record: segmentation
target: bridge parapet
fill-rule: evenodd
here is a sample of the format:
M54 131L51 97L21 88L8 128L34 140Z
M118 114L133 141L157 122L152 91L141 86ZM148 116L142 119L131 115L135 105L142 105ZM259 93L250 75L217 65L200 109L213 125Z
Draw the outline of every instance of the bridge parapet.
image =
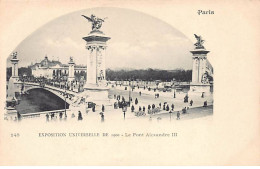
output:
M29 113L21 114L21 118L24 119L33 118L37 118L42 117L40 118L45 117L46 119L46 114L49 114L54 113L55 117L56 116L60 113L64 113L65 111L65 109L60 109L62 110L56 110L46 111L33 113ZM70 112L71 111L70 109L66 109L66 112Z
M57 91L61 92L65 92L65 89L60 88L48 85L44 85L44 87L39 84L39 83L26 82L24 83L25 87L26 88L26 86L28 90L30 90L30 88L27 87L30 87L34 86L34 87L36 86L40 88L46 88ZM75 95L78 93L73 91L67 90L66 90L66 93L73 95ZM24 90L26 91L28 91L26 90Z
M67 103L71 105L70 106L78 107L81 103L83 103L81 98L80 93L78 93L73 91L67 90L60 88L48 85L41 86L39 83L25 82L24 83L24 88L23 92L25 92L33 89L40 88L44 89L51 92L60 98L65 101L65 99Z

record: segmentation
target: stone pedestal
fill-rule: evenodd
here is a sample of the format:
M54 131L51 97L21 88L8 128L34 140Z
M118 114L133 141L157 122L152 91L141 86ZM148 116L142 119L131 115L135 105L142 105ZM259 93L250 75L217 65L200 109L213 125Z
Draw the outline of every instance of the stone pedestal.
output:
M95 30L90 32L89 36L82 38L87 42L86 47L87 51L88 49L87 62L87 81L84 87L84 94L86 97L86 101L89 102L93 102L97 104L98 106L103 104L106 105L112 105L109 100L108 97L108 90L109 90L106 86L106 79L105 81L106 76L105 71L106 71L105 64L106 49L107 47L106 43L110 38L100 31L99 30Z
M19 120L18 119L17 114L17 110L16 110L13 108L7 108L6 114L5 112L4 115L4 120L11 121Z
M19 80L18 71L18 64L19 60L17 58L17 53L14 55L16 56L11 59L12 67L12 74L11 78L16 80L13 81L18 81Z
M12 98L16 99L15 93L18 92L20 93L21 91L21 82L19 82L18 69L18 64L19 60L17 58L17 52L16 52L12 54L13 58L10 60L12 64L12 75L9 80L8 85L7 96L8 94L8 99L12 99Z
M207 51L204 47L202 48L194 48L196 49L191 51L191 53L194 55L192 56L193 62L192 77L192 81L190 85L190 93L200 93L198 94L206 93L210 93L211 84L210 84L208 79L207 78L207 62L207 53L209 53L209 51Z
M74 79L74 68L75 64L72 57L70 57L70 60L68 64L69 64L68 77L68 82L74 81L75 77Z
M212 85L208 84L190 84L190 92L199 93L201 94L202 92L206 93L210 93L210 86Z
M16 99L15 93L20 93L21 91L21 87L22 83L20 81L19 83L16 77L15 78L11 77L9 80L8 85L7 95L8 95L7 99L12 99L12 98Z

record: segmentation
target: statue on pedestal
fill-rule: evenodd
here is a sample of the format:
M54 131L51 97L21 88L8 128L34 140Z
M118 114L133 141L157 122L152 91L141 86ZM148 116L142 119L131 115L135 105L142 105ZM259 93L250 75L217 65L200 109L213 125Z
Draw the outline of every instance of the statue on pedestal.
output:
M17 52L15 52L11 54L12 58L13 59L17 59Z
M106 18L102 18L104 19L99 18L92 14L90 17L88 17L84 15L81 16L85 17L89 22L92 22L92 31L99 30L101 28L102 24L103 23L105 19L108 19Z
M74 57L70 56L70 62L73 62L73 58Z
M202 45L204 42L204 40L202 40L202 37L195 34L194 35L197 40L198 41L194 44L196 47L196 49L204 49L204 46Z

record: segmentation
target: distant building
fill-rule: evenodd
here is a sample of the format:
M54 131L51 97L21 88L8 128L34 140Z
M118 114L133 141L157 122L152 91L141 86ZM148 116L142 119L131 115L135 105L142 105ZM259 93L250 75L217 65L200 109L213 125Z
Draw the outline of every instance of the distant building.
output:
M44 77L50 79L58 79L62 77L63 78L68 76L69 65L67 64L63 64L59 61L53 61L55 60L50 61L46 55L43 61L36 63L30 66L30 67L32 71L32 75L35 77ZM74 68L74 74L80 74L85 73L86 75L87 70L87 66L77 65L75 65Z

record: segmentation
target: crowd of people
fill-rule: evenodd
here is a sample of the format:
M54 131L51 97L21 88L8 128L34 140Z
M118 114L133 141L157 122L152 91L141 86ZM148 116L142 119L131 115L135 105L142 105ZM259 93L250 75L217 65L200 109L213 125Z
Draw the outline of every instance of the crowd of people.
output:
M130 111L137 117L142 116L146 116L147 114L152 115L162 112L174 113L175 106L172 102L172 104L165 102L157 104L152 103L147 105L140 105L138 98L133 99L132 97L129 97L129 100L124 98L124 96L117 95L115 94L113 99L118 100L114 104L114 109L122 108L122 110L124 113L124 119L125 117L125 112L128 110L125 108L129 107ZM79 92L83 87L84 83L76 81L74 81L67 83L63 80L55 79L47 79L43 77L42 78L26 77L26 78L19 79L23 82L27 82L38 83L43 87L46 85L57 87L64 89L71 90L73 91L77 87ZM60 120L67 119L66 113L62 111L58 113L54 112L46 114L46 121L48 121L59 118ZM189 111L189 107L185 107L176 112L176 119L179 120L181 113L185 114ZM105 111L105 107L103 104L100 112L101 122L105 122L105 117L104 113ZM189 95L185 95L183 102L185 103L189 103L189 106L193 106L194 101L192 100L189 101ZM70 94L62 92L58 93L63 96L72 101L74 96ZM78 111L77 118L79 121L83 120L82 112ZM152 88L147 86L143 86L144 91L146 89L149 91L153 90L156 92L156 88L152 89ZM94 104L91 106L92 112L96 112L96 105ZM154 98L157 99L160 97L159 93L154 93ZM140 89L140 86L130 86L132 91L136 88ZM207 101L203 102L203 107L207 107ZM76 116L73 112L71 118L75 118ZM139 91L139 96L142 97L142 93L143 92ZM204 93L202 93L201 98L204 98ZM81 99L80 102L85 102L85 101ZM176 97L174 91L174 98ZM124 90L127 90L126 86Z
M83 87L85 83L85 81L81 80L82 81L75 80L68 82L67 81L67 80L62 79L58 79L52 78L54 79L48 79L44 77L38 77L28 76L24 76L26 77L21 77L18 79L22 82L39 83L43 88L46 84L47 85L55 87L72 91L81 92L83 91Z
M138 98L135 98L133 103L133 99L131 96L129 99L130 102L126 102L124 97L119 95L114 95L114 99L115 99L118 101L114 103L114 109L121 108L122 108L125 106L130 106L130 109L132 113L135 113L135 116L139 117L140 116L144 116L148 114L151 115L161 112L166 112L173 113L174 111L175 106L172 102L172 104L166 103L168 102L160 103L157 105L153 104L149 104L145 106L144 105L140 105L139 102ZM189 108L188 106L182 108L181 111L177 111L176 115L178 120L180 119L180 112L182 112L182 114L186 114L188 112ZM187 94L184 98L184 103L187 103L189 100L189 98ZM191 99L189 103L189 106L193 106L194 101ZM207 105L207 104L205 101L203 107L206 107ZM155 93L155 98L157 98L160 96L156 94ZM141 93L139 93L139 96L141 96Z

